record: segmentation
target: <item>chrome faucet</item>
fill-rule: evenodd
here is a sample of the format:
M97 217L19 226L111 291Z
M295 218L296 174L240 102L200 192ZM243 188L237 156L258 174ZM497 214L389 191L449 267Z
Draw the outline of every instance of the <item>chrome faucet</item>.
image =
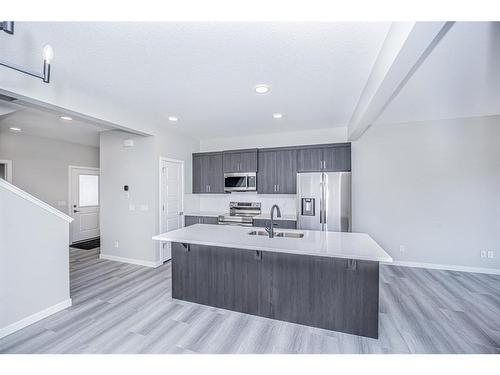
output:
M274 238L274 226L276 225L274 222L274 209L276 208L277 213L277 217L281 217L281 215L280 208L276 204L271 207L270 216L271 218L268 226L265 227L266 232L269 234L269 238Z

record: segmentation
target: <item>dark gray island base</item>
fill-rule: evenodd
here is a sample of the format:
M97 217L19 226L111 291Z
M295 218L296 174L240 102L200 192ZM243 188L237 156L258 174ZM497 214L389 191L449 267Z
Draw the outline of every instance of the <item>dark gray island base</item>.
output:
M173 298L299 324L374 338L378 338L379 274L379 262L273 252L238 249L172 242L172 294Z

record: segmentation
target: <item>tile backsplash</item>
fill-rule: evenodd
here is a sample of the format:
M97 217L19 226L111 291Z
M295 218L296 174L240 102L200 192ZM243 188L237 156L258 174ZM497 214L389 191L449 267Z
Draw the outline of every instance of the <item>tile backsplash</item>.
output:
M280 207L282 214L292 214L296 212L296 195L284 194L268 194L270 195L245 192L247 193L235 193L215 195L205 194L185 194L184 207L186 212L190 211L214 211L229 212L229 201L244 202L261 202L261 209L263 213L269 212L272 205L276 204Z

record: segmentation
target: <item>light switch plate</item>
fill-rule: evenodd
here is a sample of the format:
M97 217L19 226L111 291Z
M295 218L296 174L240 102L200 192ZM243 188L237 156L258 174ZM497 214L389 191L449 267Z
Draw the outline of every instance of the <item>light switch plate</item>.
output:
M147 204L141 204L140 206L140 210L143 211L148 211L149 208Z
M129 204L129 211L135 211L135 205L133 204Z

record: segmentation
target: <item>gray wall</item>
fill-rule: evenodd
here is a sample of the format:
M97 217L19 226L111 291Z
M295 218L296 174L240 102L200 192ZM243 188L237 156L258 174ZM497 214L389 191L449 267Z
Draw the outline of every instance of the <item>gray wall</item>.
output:
M475 267L494 268L500 269L500 116L391 125L378 125L371 128L357 141L352 144L353 196L353 231L369 233L395 260ZM480 258L480 250L495 250L495 259ZM405 245L405 253L400 252L399 245Z
M97 147L86 146L45 138L16 133L5 130L0 133L0 159L12 160L12 183L22 189L63 212L67 212L68 190L68 166L73 165L91 167L99 167L99 151Z
M69 223L49 212L24 199L0 186L0 337L3 328L57 304L67 301L70 297L69 288L69 254L67 245L69 233Z
M162 156L185 161L185 191L189 192L191 188L191 154L199 150L199 143L193 139L164 131L150 137L138 137L119 131L101 132L100 149L101 189L101 253L106 256L113 256L154 263L159 259L159 245L152 241L151 237L159 232L159 159ZM134 139L134 147L124 147L122 142L126 139ZM123 189L124 184L130 187L128 199ZM144 211L140 209L140 205L147 205L148 209ZM132 203L135 207L135 212L128 209ZM118 241L119 247L115 248L115 241Z

